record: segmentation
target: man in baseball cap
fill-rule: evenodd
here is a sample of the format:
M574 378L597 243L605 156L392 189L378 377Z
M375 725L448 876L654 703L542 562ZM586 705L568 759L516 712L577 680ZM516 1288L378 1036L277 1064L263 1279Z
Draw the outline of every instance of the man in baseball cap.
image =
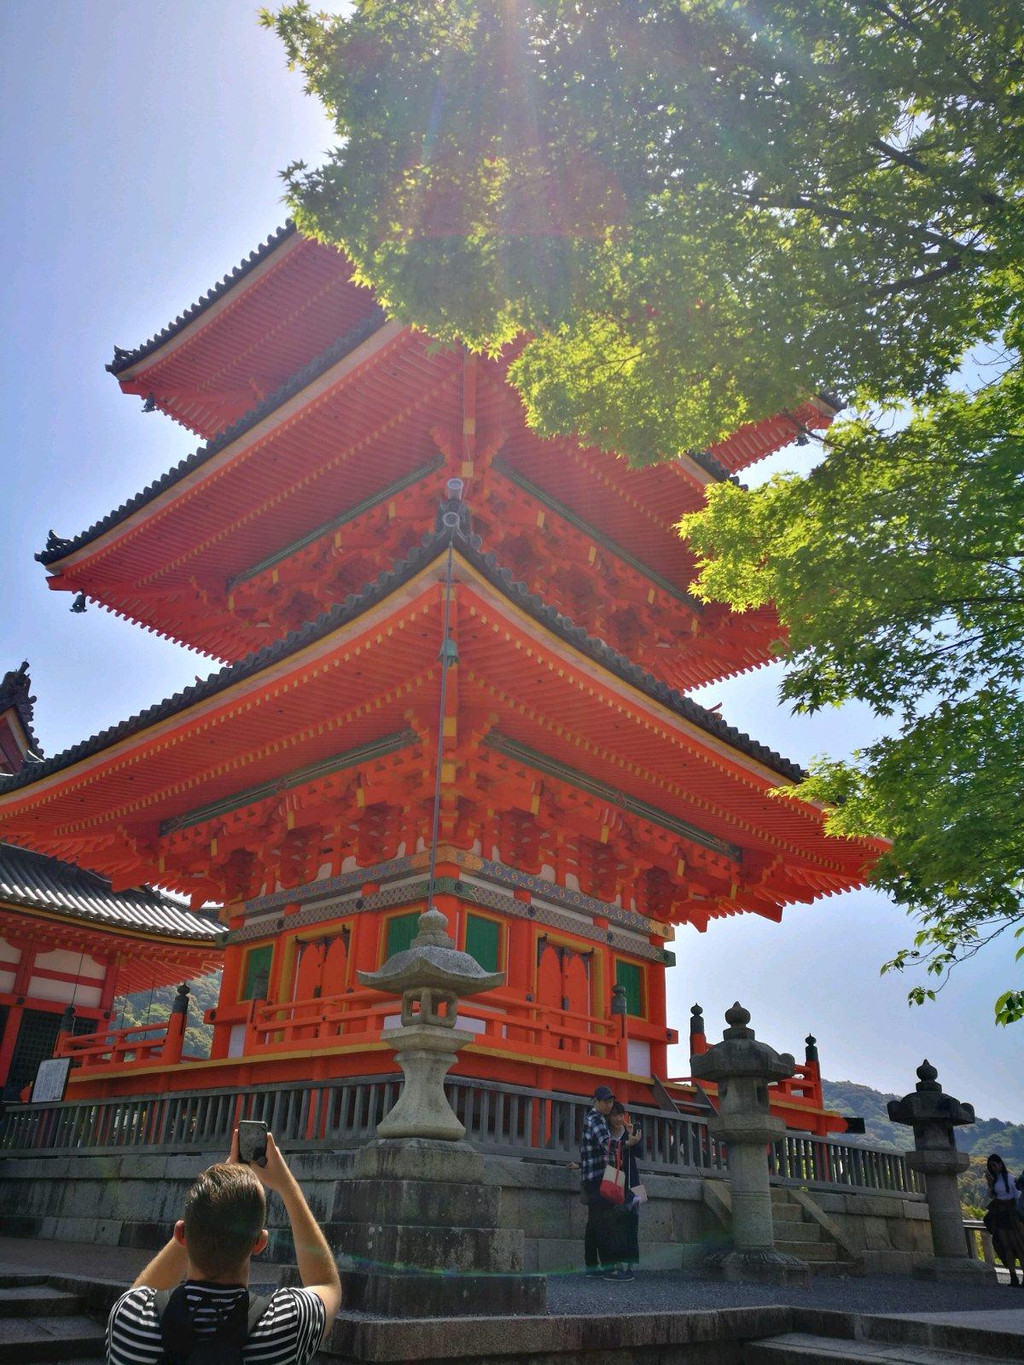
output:
M586 1273L594 1276L602 1274L604 1265L614 1265L614 1256L610 1255L611 1219L615 1211L601 1196L599 1190L609 1152L610 1134L607 1119L615 1099L614 1092L608 1085L600 1084L594 1090L593 1103L584 1121L579 1160L582 1196L588 1207L588 1218L585 1233L584 1253Z

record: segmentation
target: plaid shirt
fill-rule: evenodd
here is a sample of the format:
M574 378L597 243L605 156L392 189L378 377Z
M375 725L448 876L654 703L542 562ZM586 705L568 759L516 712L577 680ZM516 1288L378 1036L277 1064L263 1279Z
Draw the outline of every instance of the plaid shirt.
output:
M596 1108L591 1108L585 1118L580 1148L579 1160L581 1181L584 1191L596 1193L601 1181L608 1158L610 1134L606 1119Z

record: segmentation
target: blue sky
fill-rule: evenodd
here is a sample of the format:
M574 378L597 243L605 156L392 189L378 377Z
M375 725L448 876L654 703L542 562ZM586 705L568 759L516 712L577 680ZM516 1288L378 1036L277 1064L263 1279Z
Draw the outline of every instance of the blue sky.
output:
M47 591L43 569L32 560L51 526L64 536L79 532L195 448L194 439L159 415L144 416L104 370L115 344L132 347L156 333L244 257L284 219L278 170L297 157L315 163L333 139L318 105L302 94L300 76L287 72L278 41L256 23L256 5L247 0L5 0L0 7L0 159L5 190L0 206L5 259L0 281L5 361L0 369L0 466L4 475L5 520L0 671L30 659L39 739L51 754L209 673L209 662L91 606L83 616L70 615L68 596ZM680 928L669 983L670 1021L684 1032L692 1002L704 1005L709 1033L719 1037L725 1009L738 997L751 1011L758 1036L801 1057L805 1033L817 1035L824 1074L901 1092L913 1086L915 1067L928 1056L948 1089L986 1116L1024 1122L1024 1090L1019 1079L1023 1024L1003 1031L992 1024L992 1000L1019 976L1010 939L961 969L933 1006L909 1010L900 979L879 976L879 964L908 942L913 928L900 910L875 893L862 892L789 909L780 925L742 915L713 925L705 935ZM855 708L812 718L793 717L776 707L777 670L770 669L700 693L704 704L721 703L727 720L799 762L821 753L844 754L874 732L870 716ZM686 1055L677 1049L673 1074L686 1073Z

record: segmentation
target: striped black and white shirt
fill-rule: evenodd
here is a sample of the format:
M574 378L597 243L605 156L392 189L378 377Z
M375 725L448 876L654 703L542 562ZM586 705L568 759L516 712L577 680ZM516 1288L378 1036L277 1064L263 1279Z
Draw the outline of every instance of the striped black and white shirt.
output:
M322 1301L313 1291L299 1288L277 1289L242 1353L247 1365L305 1365L317 1351L325 1328L326 1312ZM160 1365L163 1357L161 1328L154 1301L156 1290L141 1286L125 1293L112 1308L107 1325L107 1365ZM189 1307L198 1337L214 1335L220 1319L247 1291L241 1288L186 1280Z

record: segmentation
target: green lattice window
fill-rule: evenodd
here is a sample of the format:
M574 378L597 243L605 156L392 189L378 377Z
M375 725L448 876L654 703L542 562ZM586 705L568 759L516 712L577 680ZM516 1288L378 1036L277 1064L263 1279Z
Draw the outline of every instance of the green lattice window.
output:
M246 953L243 985L239 1000L261 999L266 997L268 991L273 950L272 943L251 948Z
M62 1011L45 1011L26 1009L22 1013L20 1026L10 1064L8 1083L15 1095L24 1085L33 1081L40 1062L51 1057L57 1037L62 1016Z
M616 975L616 985L623 987L625 991L628 1016L644 1017L643 969L636 964L616 959L615 969Z
M417 934L420 911L396 916L387 921L387 937L384 957L387 958L398 952L403 951L409 948Z
M501 925L498 921L480 916L468 914L466 926L465 949L480 965L486 972L497 972L500 968Z

